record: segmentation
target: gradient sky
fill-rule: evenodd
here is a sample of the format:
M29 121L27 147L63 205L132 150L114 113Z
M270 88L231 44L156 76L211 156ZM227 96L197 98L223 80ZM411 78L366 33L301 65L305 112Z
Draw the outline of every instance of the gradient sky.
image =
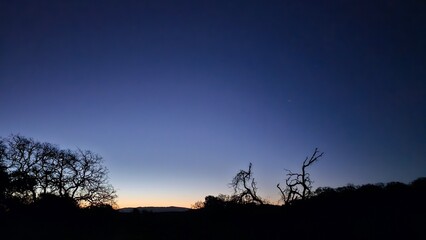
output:
M117 190L119 207L136 206L189 206L207 195L232 194L228 184L237 172L252 163L261 196L275 202L280 198L275 185L284 179L284 168L299 170L302 161L317 147L326 154L310 169L316 187L396 181L409 182L426 174L426 3L421 1L147 1L0 1L0 137L17 134L57 144L64 148L92 150L102 156L109 171L110 181Z

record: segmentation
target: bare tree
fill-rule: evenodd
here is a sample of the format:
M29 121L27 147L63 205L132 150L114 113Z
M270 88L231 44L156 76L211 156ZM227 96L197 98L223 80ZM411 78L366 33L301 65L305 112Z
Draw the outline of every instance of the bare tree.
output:
M251 164L250 162L248 171L242 170L241 169L233 179L230 185L232 186L234 190L234 195L231 197L238 203L248 203L263 204L263 200L258 196L257 195L257 188L255 180L253 176L252 167L252 162Z
M25 202L34 201L37 196L37 173L38 157L40 148L40 144L31 139L16 135L14 135L4 141L6 143L5 150L5 158L4 160L6 168L10 178L10 185L11 195L18 197Z
M6 198L8 190L10 186L10 181L8 173L4 162L5 160L6 147L1 138L0 140L0 211L4 209L4 207L3 203Z
M107 179L108 172L107 168L102 165L102 159L100 156L89 151L83 151L79 149L76 155L78 160L76 164L73 165L74 180L69 188L72 189L71 196L79 201L83 201L90 205L102 205L106 203L113 205L116 197L114 188L108 183L108 177Z
M58 147L48 143L39 143L30 138L26 138L18 135L13 135L3 144L4 154L4 159L6 170L10 177L12 189L12 195L31 202L35 201L41 194L51 194L62 197L69 197L74 199L82 206L105 205L103 204L115 205L114 201L116 197L115 190L108 182L108 171L102 164L102 158L98 155L90 151L84 151L79 149L76 151L58 149Z
M315 148L314 152L311 157L307 157L303 162L302 167L302 172L298 173L293 172L287 169L285 169L287 172L285 182L286 187L283 190L278 182L277 187L281 194L284 204L291 204L294 200L301 199L306 199L312 196L312 185L313 181L311 180L310 175L307 171L307 168L313 164L314 162L318 161L319 158L323 156L323 152L319 152L317 148Z

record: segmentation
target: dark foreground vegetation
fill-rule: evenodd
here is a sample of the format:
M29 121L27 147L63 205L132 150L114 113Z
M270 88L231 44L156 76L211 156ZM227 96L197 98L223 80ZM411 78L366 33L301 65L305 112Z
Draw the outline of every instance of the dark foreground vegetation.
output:
M102 164L102 158L91 151L61 149L55 145L40 142L18 135L13 135L8 138L0 138L0 239L199 239L426 239L426 178L420 178L409 184L395 183L356 186L350 185L338 188L318 188L314 192L308 169L324 155L315 148L312 155L304 160L300 170L296 172L286 170L283 183L276 186L282 196L283 206L271 205L257 194L257 187L251 162L247 170L240 170L235 176L230 184L234 191L232 195L207 196L204 202L198 202L194 205L195 209L183 212L165 212L159 213L135 211L124 213L114 209L116 196L114 188L108 183L107 170Z
M276 206L265 204L241 204L218 197L207 196L203 208L184 212L157 213L145 212L120 213L108 206L95 206L83 209L78 207L72 199L53 196L46 196L29 205L15 206L0 213L1 239L293 239L426 239L426 178L420 178L407 185L395 182L386 184L365 185L357 187L349 185L341 188L319 188L313 197L306 200L297 200L288 205Z

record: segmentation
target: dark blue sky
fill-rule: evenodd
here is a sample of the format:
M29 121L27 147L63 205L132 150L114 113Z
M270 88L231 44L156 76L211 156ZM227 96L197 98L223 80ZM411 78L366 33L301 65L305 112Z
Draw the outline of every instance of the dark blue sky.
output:
M103 156L110 171L111 182L118 190L120 206L159 205L189 205L209 194L232 193L227 185L239 169L247 168L252 161L261 195L275 202L280 197L274 185L284 178L284 168L298 170L305 157L317 147L326 154L311 170L316 186L340 186L349 183L357 184L396 181L408 182L426 174L426 4L422 1L313 1L0 1L0 137L15 133L58 144L62 147L89 149Z

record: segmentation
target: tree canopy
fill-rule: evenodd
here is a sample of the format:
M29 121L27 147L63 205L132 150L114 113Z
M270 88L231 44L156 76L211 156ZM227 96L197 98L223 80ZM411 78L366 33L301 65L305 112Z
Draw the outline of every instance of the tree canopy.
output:
M34 202L42 196L48 194L66 198L72 198L81 206L114 205L116 196L115 190L108 181L108 171L106 167L102 165L103 161L101 156L88 150L76 150L62 149L57 146L50 143L36 141L31 138L18 135L12 135L7 138L0 138L0 166L2 182L0 187L2 198L10 198L17 199L24 203L30 203Z

